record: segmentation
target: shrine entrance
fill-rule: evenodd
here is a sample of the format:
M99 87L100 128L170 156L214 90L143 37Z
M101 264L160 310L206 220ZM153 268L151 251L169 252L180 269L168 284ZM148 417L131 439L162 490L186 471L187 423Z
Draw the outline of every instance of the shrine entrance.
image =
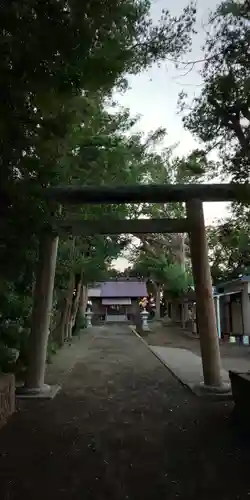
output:
M51 225L41 237L38 268L34 295L32 325L30 337L30 355L24 391L40 394L45 390L44 381L47 348L53 292L58 240L59 236L67 232L76 235L117 234L130 233L134 234L157 233L177 233L186 232L189 236L192 266L196 296L197 318L200 341L204 380L204 385L217 390L223 389L218 335L209 262L203 208L203 201L225 201L250 200L250 185L223 184L195 185L147 185L104 187L61 187L44 189L43 194L49 203L54 205L98 204L153 203L186 202L186 217L181 219L132 219L120 220L116 219L86 220L82 218L62 220L60 216L54 216L51 221Z
M107 305L105 318L107 323L116 322L126 322L128 321L128 317L127 306L119 303L115 304L113 304Z

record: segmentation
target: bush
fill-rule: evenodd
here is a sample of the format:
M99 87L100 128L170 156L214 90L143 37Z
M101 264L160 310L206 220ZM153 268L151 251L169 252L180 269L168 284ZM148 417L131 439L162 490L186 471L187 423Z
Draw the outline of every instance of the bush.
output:
M0 371L4 373L6 373L14 371L15 364L18 356L19 355L19 351L13 348L10 348L1 342L0 345Z
M58 344L53 340L49 338L47 350L47 357L46 361L49 365L50 364L52 363L52 359L53 357L57 352L59 348Z

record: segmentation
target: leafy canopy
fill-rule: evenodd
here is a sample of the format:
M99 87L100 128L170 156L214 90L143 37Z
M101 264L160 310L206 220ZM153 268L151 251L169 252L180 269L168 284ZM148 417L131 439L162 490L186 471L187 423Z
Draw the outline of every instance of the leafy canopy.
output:
M215 284L221 281L224 282L228 280L235 279L241 275L245 275L250 273L250 231L249 224L246 220L244 215L236 219L234 215L229 219L225 221L221 221L217 226L211 226L207 232L208 237L209 253L212 277Z
M11 339L10 325L16 330L16 345L20 346L21 330L29 327L29 313L34 283L39 233L42 227L56 207L48 207L40 197L36 195L39 187L64 184L102 184L134 182L139 181L145 174L147 165L145 147L138 137L127 138L131 123L131 119L126 111L116 112L107 111L105 101L116 87L126 86L126 74L139 72L155 62L165 59L167 55L178 57L188 49L192 33L195 11L194 6L187 7L178 18L164 11L159 23L153 23L150 14L150 2L146 0L106 0L86 2L79 0L40 1L36 0L2 2L0 19L2 56L0 62L0 90L1 94L0 111L0 212L1 232L0 261L1 335ZM79 237L73 241L70 237L60 242L56 286L58 294L66 290L70 272L81 271L86 278L96 270L102 272L123 245L123 238L95 238L88 242ZM131 207L99 207L76 208L76 213L88 218L115 214L120 217L127 216ZM87 257L87 242L90 246L91 259Z
M186 96L181 93L182 110L186 108L186 112L183 121L186 128L200 140L204 143L207 151L216 148L221 158L222 172L234 181L241 182L249 181L250 139L250 54L249 50L250 28L250 16L249 1L224 0L210 16L207 31L207 37L204 49L204 63L201 73L204 84L200 94L194 98L190 110L182 103Z

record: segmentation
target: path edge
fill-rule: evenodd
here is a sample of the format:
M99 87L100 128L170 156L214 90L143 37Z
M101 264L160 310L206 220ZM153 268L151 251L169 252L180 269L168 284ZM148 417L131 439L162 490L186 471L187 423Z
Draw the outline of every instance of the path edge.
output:
M155 352L152 348L143 338L137 331L135 326L130 325L130 329L136 336L148 349L169 371L181 384L184 387L190 391L194 395L202 398L207 399L218 402L225 401L232 401L232 392L220 393L214 393L207 391L202 390L202 386L200 387L195 384L191 384L184 380L175 372L171 368L167 363L159 354Z

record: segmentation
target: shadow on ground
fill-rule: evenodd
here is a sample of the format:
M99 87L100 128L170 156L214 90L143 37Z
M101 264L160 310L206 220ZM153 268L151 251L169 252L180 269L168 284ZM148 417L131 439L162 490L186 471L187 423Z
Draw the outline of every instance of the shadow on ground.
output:
M52 401L22 402L18 411L0 434L0 500L35 499L71 500L86 499L104 500L141 499L148 500L173 499L232 500L250 498L249 465L249 440L232 426L231 418L232 404L212 403L198 399L185 389L151 353L139 339L125 329L113 327L109 330L95 329L92 334L87 334L79 341L78 356L75 368L66 376L63 391Z

